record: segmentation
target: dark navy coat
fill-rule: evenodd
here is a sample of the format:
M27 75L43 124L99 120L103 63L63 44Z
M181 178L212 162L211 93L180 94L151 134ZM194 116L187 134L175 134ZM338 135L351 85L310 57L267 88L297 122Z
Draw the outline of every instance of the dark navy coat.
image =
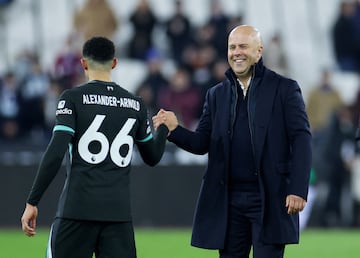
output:
M310 128L301 91L296 81L284 77L266 68L261 60L255 66L248 94L248 103L249 123L256 170L259 180L262 199L262 223L261 240L268 244L298 243L299 239L298 215L289 215L285 206L286 195L293 194L301 197L306 200L307 196L312 153ZM230 68L226 73L227 79L208 90L199 124L194 132L178 126L167 139L180 147L194 154L203 154L208 153L208 164L202 182L194 219L191 245L211 249L222 249L224 246L228 220L228 208L229 204L228 183L232 132L236 114L237 90L238 84L234 74Z

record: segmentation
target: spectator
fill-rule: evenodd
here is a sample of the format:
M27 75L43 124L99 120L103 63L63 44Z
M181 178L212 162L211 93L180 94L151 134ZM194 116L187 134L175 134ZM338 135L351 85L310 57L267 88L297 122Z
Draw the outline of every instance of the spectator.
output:
M200 93L197 88L193 87L191 83L190 75L185 69L179 68L171 78L168 87L162 89L159 93L159 101L158 106L174 111L182 125L187 128L192 129L197 122L198 118L198 110L201 103L200 102L201 98Z
M335 22L333 26L332 35L333 46L337 63L341 71L359 72L360 68L359 55L359 37L356 33L357 29L355 24L356 12L356 6L354 2L347 1L343 1L340 5L339 15Z
M154 114L158 112L158 99L159 91L167 86L169 82L164 76L162 72L163 59L159 51L153 48L154 49L149 50L146 56L146 62L148 70L148 74L147 75L136 91L136 95L138 95L142 97L149 110L148 110L150 114Z
M81 57L80 49L77 47L78 42L77 35L71 34L66 38L65 45L61 51L56 57L55 59L54 72L53 76L62 84L63 89L67 89L71 88L76 84L76 80L79 74L83 74L81 65L79 61Z
M357 45L356 54L357 62L359 67L357 68L359 69L358 71L360 74L360 0L358 0L355 2L356 10L354 19L355 31Z
M13 140L17 138L20 134L19 116L20 108L20 102L17 83L16 79L15 74L11 72L7 72L4 76L3 81L1 86L0 84L0 137L9 140Z
M329 171L327 164L323 156L323 147L327 142L325 131L327 128L330 120L333 115L339 108L343 106L343 102L338 91L333 87L331 80L331 73L328 69L324 69L321 74L321 78L317 85L314 86L310 92L307 103L307 111L313 136L313 168L316 172L317 177L320 185L326 186Z
M210 17L208 21L208 25L212 27L214 31L213 32L212 43L216 50L219 56L225 56L227 52L226 43L227 45L227 38L228 34L232 28L229 28L229 25L230 19L227 14L223 11L222 6L219 0L211 0L211 2L210 9L211 7Z
M153 47L153 42L152 38L154 29L156 26L158 21L151 8L147 0L140 0L140 1L135 10L130 17L130 21L133 27L134 34L129 44L129 56L132 58L143 60L145 59L147 51Z
M269 68L274 70L283 75L288 75L288 68L287 55L285 51L285 47L283 46L283 42L280 33L275 33L270 39L270 40L267 45L267 47L268 51L264 54L264 62Z
M118 28L119 24L117 20L116 15L113 11L113 9L107 1L108 0L86 0L85 4L76 12L73 18L73 24L75 29L82 37L82 42L94 36L102 36L110 38L113 38L114 34Z
M31 72L32 67L34 63L38 62L38 56L33 52L26 49L24 49L18 53L15 59L15 63L14 66L17 69L13 69L13 74L14 72L17 81L20 82L24 81L25 79Z
M239 24L243 24L244 22L243 23L243 18L242 14L240 14L236 16L231 16L229 17L229 21L227 27L227 31L229 32Z
M215 85L220 82L224 80L226 76L225 77L225 73L229 68L228 62L224 59L223 58L220 58L216 59L213 66L212 67L211 72L210 85Z
M331 79L331 73L328 69L324 69L321 74L321 79L319 83L310 91L308 100L307 105L307 110L311 127L312 130L315 136L324 129L327 125L330 117L334 111L343 105L343 102L339 93L332 84Z
M199 87L203 87L208 84L211 78L211 69L214 64L216 59L217 59L217 52L215 48L211 45L209 44L210 45L206 45L198 47L195 58L191 64L192 66L191 68L193 76L193 80L195 84Z
M208 67L214 63L218 55L216 48L214 47L213 40L215 30L212 24L207 24L196 28L195 35L192 40L190 44L186 46L182 56L182 64L194 75L194 79L198 84L200 84L207 80L201 77L208 76L209 78L210 74L208 71L211 67ZM197 72L200 70L201 75L199 79Z
M210 88L219 83L225 79L225 73L227 69L228 71L229 66L227 61L225 59L217 58L211 68L211 76L208 82L208 83L202 85L201 90L202 94L202 102L200 103L203 103L205 99L206 93L208 90Z
M346 226L346 221L344 220L342 207L343 191L345 188L349 188L349 177L350 175L348 151L349 145L352 150L355 132L355 128L352 119L351 109L347 106L344 105L333 113L325 130L320 150L325 173L319 181L324 181L328 188L328 193L325 200L325 204L323 210L321 211L322 225L326 227L333 227Z
M190 34L192 29L190 21L183 11L183 6L181 0L177 0L175 3L175 13L166 23L166 34L170 42L170 48L172 57L177 64L181 64L182 60L182 53L184 52L185 48L189 43L191 37Z
M31 72L19 86L20 93L21 99L21 119L22 127L27 133L34 134L31 140L38 141L39 139L34 137L42 137L43 132L44 128L44 99L49 88L50 80L48 74L44 72L39 62L34 62L32 65Z
M199 47L210 45L214 45L215 32L215 28L214 24L208 23L207 23L196 28L196 30L194 34L193 41L196 46Z

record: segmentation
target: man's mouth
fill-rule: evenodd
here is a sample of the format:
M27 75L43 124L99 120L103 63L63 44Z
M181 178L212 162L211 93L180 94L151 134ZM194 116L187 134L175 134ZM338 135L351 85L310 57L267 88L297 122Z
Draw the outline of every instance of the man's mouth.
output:
M234 59L234 63L239 64L240 64L246 60L244 59Z

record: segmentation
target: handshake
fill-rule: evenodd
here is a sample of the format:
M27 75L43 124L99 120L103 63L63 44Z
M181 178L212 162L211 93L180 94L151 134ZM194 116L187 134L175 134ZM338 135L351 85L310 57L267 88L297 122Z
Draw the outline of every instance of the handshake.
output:
M170 132L174 130L178 125L178 120L173 111L167 111L161 108L157 114L158 115L153 116L152 119L155 131L161 124L165 124Z

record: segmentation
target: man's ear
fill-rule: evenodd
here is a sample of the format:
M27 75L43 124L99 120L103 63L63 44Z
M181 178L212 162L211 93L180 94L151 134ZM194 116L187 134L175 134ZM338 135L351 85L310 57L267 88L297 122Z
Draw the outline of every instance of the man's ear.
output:
M260 46L258 49L257 62L259 61L262 55L263 50L263 46Z
M112 68L113 70L116 66L118 62L118 61L115 57L112 62Z
M81 58L80 62L81 60L81 64L84 70L88 70L88 66L86 60L83 58Z

